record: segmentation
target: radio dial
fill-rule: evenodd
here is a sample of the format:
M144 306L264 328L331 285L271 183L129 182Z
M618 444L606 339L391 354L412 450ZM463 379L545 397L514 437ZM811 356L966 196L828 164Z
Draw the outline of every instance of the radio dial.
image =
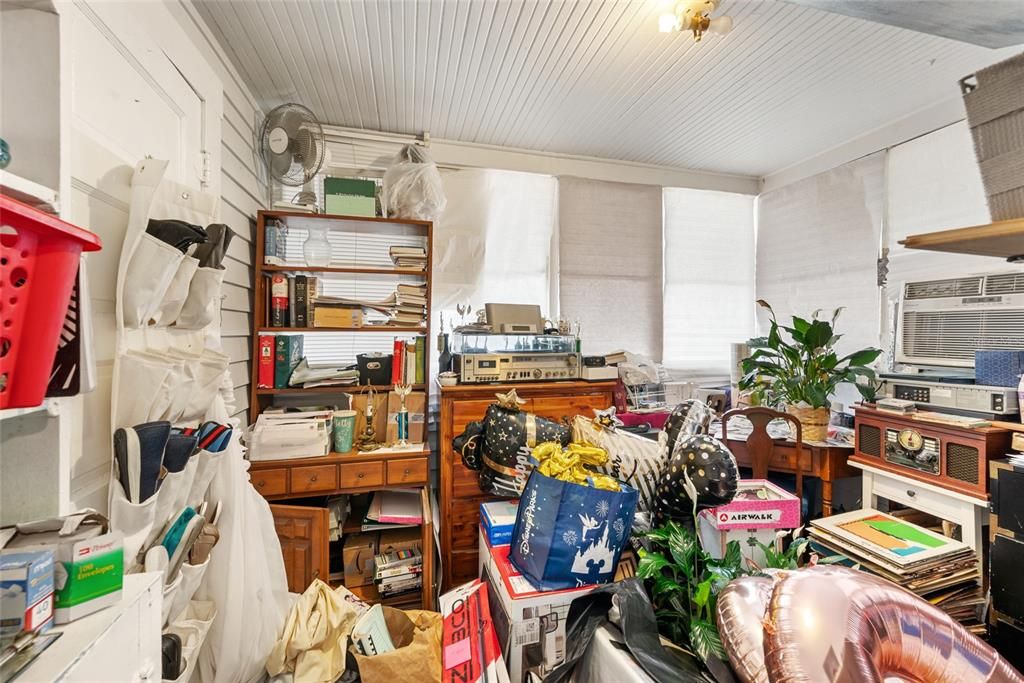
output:
M543 374L542 370L538 369L533 369L533 377L537 379L538 379L542 378Z

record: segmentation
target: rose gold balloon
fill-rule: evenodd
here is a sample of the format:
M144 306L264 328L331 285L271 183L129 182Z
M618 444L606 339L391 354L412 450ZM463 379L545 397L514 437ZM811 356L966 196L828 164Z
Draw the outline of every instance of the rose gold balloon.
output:
M977 682L1024 683L1024 678L995 651L939 609L893 583L866 573L835 566L819 566L788 573L774 587L765 620L765 661L770 681L792 683L882 683L888 676L921 683L972 683Z
M731 581L722 591L717 598L717 623L722 643L734 671L743 683L770 683L765 667L762 623L776 580L770 577L746 576Z

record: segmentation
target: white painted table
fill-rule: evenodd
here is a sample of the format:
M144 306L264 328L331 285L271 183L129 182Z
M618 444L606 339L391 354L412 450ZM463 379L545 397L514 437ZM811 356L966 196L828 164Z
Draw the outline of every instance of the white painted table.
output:
M987 517L988 501L919 481L861 463L850 461L849 465L863 470L862 491L862 506L878 509L877 500L881 498L907 506L959 525L961 529L961 541L975 549L979 562L979 572L982 565L982 528Z

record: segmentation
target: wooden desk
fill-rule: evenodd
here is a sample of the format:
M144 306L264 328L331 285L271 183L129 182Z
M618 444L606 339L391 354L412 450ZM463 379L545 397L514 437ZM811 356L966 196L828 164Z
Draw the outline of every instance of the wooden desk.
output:
M820 479L822 483L822 514L829 517L832 513L832 485L836 479L860 475L860 471L847 464L847 458L855 452L852 446L838 446L823 444L803 444L801 455L798 462L796 444L788 440L777 440L773 456L768 465L769 471L792 473L799 471L806 477L810 476ZM745 440L729 438L726 443L741 467L752 467L752 459L747 449Z

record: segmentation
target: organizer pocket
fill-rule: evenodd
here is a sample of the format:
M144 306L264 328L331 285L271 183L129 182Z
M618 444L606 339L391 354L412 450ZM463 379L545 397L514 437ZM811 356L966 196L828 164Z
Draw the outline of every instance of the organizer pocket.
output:
M182 402L181 411L177 420L186 421L200 421L204 420L211 405L217 394L228 364L228 356L208 349L200 358L186 362L184 370L186 380L176 389L177 397Z
M167 624L176 600L184 581L184 577L180 573L175 579L169 583L164 585L163 589L162 612L162 624Z
M218 268L201 267L197 269L192 278L187 297L175 324L180 328L191 329L201 329L213 322L220 308L225 270Z
M157 501L152 532L145 538L146 548L160 541L160 536L170 522L177 518L183 509L198 467L198 454L191 457L183 470L179 472L168 473L164 478L155 497Z
M123 533L125 573L129 573L139 565L139 553L146 546L146 542L152 533L155 525L158 496L152 496L143 503L137 504L129 502L120 481L114 480L110 481L109 510L110 528Z
M161 418L166 411L169 396L161 393L168 385L172 368L167 362L130 352L121 356L118 377L118 385L115 389L116 404L115 425L121 427L127 427Z
M126 268L122 296L123 323L126 328L135 329L146 326L155 314L163 301L184 257L181 251L149 234L143 232Z
M193 456L190 462L197 461L197 470L190 491L186 500L186 505L194 508L199 506L205 498L210 485L225 451L214 453L203 450Z
M173 602L168 613L168 617L165 622L176 622L181 617L199 588L210 562L209 557L205 562L195 565L183 563L181 567L177 581L180 581L180 585L176 593L173 597Z
M198 260L189 256L184 256L181 260L153 318L157 325L168 326L174 324L182 310L190 291L190 285L198 267Z
M189 681L195 670L198 657L216 614L216 609L214 603L210 601L192 600L176 620L163 632L177 634L182 640L182 656L184 663L181 675L175 681Z

